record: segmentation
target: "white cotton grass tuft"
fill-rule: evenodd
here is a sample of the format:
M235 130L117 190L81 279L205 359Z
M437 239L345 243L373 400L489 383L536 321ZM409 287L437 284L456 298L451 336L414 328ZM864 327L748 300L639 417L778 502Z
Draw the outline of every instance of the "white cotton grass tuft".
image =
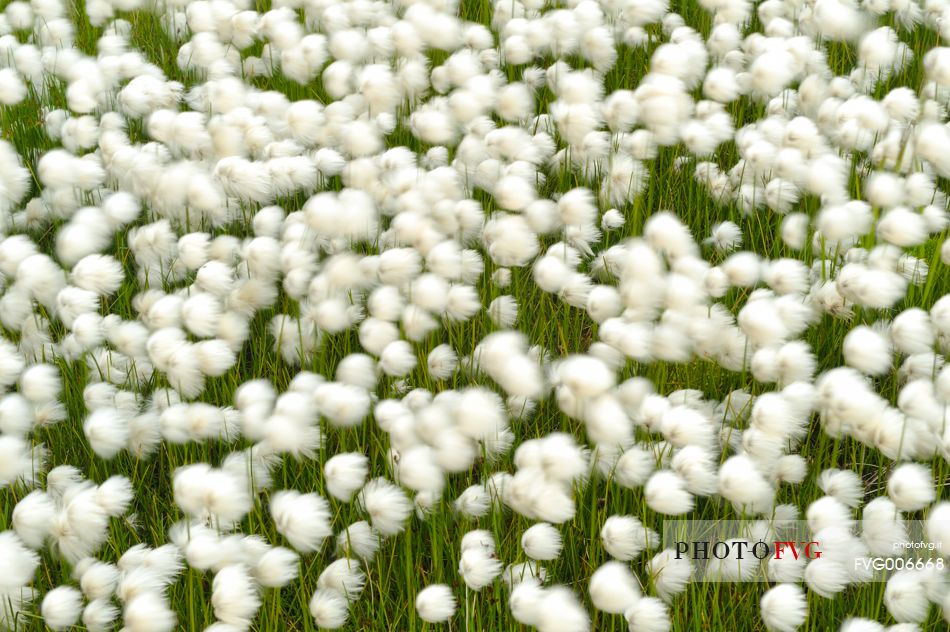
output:
M898 622L919 624L926 618L930 605L927 591L924 586L926 580L923 574L912 570L902 570L896 572L888 578L884 592L884 604L891 616Z
M911 308L904 311L895 317L890 326L889 331L895 347L906 354L926 353L932 350L935 334L929 314L924 310L917 308Z
M618 458L613 471L613 476L618 484L631 489L645 484L656 465L656 458L652 453L636 445L624 451L622 455Z
M349 602L357 600L365 585L366 577L362 570L359 560L347 558L340 558L329 564L320 574L317 581L318 589L331 590L343 595Z
M329 629L337 629L345 625L349 617L349 610L346 598L334 590L330 589L316 589L309 603L310 613L318 627Z
M405 493L391 482L383 478L377 478L370 481L360 490L357 499L360 508L368 514L370 523L379 533L385 536L395 535L405 529L405 524L412 512L411 504Z
M448 621L454 614L457 608L457 602L450 588L443 584L434 584L426 587L417 594L415 601L415 608L420 618L429 623L438 623Z
M856 507L861 504L864 496L864 486L858 474L850 470L829 469L821 472L817 481L818 486L826 493L849 507Z
M79 590L71 586L59 586L47 592L43 599L40 611L46 625L53 630L65 630L73 626L78 620L82 611L82 595Z
M348 502L357 491L364 485L368 472L368 460L365 455L358 453L342 453L333 456L324 463L324 478L328 493L339 500Z
M87 558L76 565L75 572L78 576L81 589L84 595L91 600L105 599L109 597L115 592L120 576L120 571L115 565L99 561L92 558Z
M826 558L818 558L808 562L804 574L804 581L809 589L822 597L830 599L845 589L849 582L848 570L840 561L836 561Z
M292 490L283 490L271 496L270 511L278 533L284 536L295 550L302 553L307 553L319 550L326 538L332 535L330 507L326 500L314 493L305 494Z
M491 531L478 529L466 532L463 536L460 543L460 549L463 553L469 550L476 550L492 554L496 552L496 546L494 536Z
M252 574L256 582L265 587L282 587L287 585L297 578L299 570L299 555L292 550L281 547L273 547L261 555L252 569Z
M606 613L621 614L635 603L640 597L640 588L638 582L625 563L614 561L610 561L602 565L592 574L589 584L589 594L594 607Z
M667 515L682 515L692 510L695 502L693 496L687 489L687 481L680 475L672 471L660 470L651 475L644 488L644 495L647 505L656 512Z
M887 372L891 368L893 361L893 350L890 340L886 335L872 327L861 325L851 330L845 337L842 350L846 364L870 376L880 375Z
M382 351L380 355L379 365L381 370L389 376L400 377L404 376L410 372L416 365L416 358L408 342L400 340L396 340L388 344Z
M605 211L601 219L601 227L606 231L616 230L622 227L625 223L625 218L621 212L618 209L612 208L606 211Z
M848 525L853 524L851 509L833 496L823 496L810 504L806 511L806 518L810 528L816 532L826 527L837 525Z
M912 512L920 510L929 505L935 500L936 494L930 469L922 465L914 463L907 463L899 466L892 470L887 481L887 492L888 496L900 510Z
M44 542L52 533L57 513L57 506L52 497L45 492L38 490L33 490L19 501L14 508L11 517L11 525L15 532L26 545L33 549L41 549Z
M682 556L678 558L675 549L664 549L652 557L648 563L647 568L659 597L668 603L675 596L685 590L691 579L694 571L692 563L688 558Z
M93 450L100 458L111 459L127 446L131 435L128 418L117 410L104 408L95 411L86 419L83 425L83 431Z
M429 375L436 379L440 380L449 378L455 371L458 365L458 359L454 350L448 344L441 344L432 349L429 353L426 364Z
M521 536L521 546L527 556L532 559L542 561L556 560L560 553L562 545L561 533L553 525L546 523L538 523L528 528Z
M515 298L509 295L502 295L493 300L488 307L488 314L494 324L501 328L509 328L515 324L518 314L518 304Z
M130 632L170 632L175 626L177 622L177 616L171 609L166 597L156 592L146 591L135 596L126 602L123 612L123 623Z
M25 370L20 377L20 393L33 404L43 404L57 399L62 387L60 372L56 367L48 364L34 364Z
M6 571L0 579L0 586L5 592L10 593L28 584L31 580L40 562L39 556L32 550L26 547L14 531L2 531L0 535L0 557L7 561Z
M793 556L783 556L777 559L773 556L768 560L766 569L769 580L778 583L789 583L800 582L803 578L806 568L806 564L807 560L801 556L797 559Z
M605 550L612 557L618 560L627 561L634 559L645 549L654 545L658 538L656 533L647 527L636 518L632 516L613 515L606 519L600 533L601 540Z
M91 632L103 632L112 628L119 615L119 609L107 599L96 599L87 603L83 611L81 620L84 626Z
M357 521L347 527L337 535L337 553L365 560L370 560L374 557L380 546L380 535L365 521Z
M760 600L761 615L767 629L771 632L792 632L804 623L807 615L807 605L804 592L797 584L778 584L766 592Z
M721 252L728 252L740 246L742 242L742 235L740 227L734 223L729 221L725 221L717 224L712 227L711 233L706 242L714 247Z
M177 468L173 477L173 492L176 503L188 514L195 516L207 516L216 520L219 524L230 525L239 521L251 510L252 502L246 476L233 473L225 469L216 469L202 463Z
M899 632L903 632L900 624L895 625L887 628L882 624L874 620L862 617L849 617L844 621L839 629L840 632L883 632L889 629L895 629Z
M657 598L643 596L623 613L631 632L667 632L670 628L670 618L668 609L665 603Z
M453 504L455 510L462 515L473 518L477 518L486 515L491 511L492 505L492 499L490 494L484 485L476 484L468 487L456 498Z
M590 625L590 616L574 592L563 586L554 586L544 591L539 608L539 614L537 625L539 632L564 632L576 630L588 630Z
M907 539L908 535L908 527L902 513L889 498L882 496L871 500L863 509L861 517L861 538L872 554L887 555L893 553L895 545Z
M479 591L492 583L502 571L502 564L495 556L493 551L488 551L481 547L476 547L463 550L460 558L458 570L467 587L472 590Z
M512 615L515 620L525 625L537 625L540 620L542 601L545 595L545 590L537 579L528 578L514 584L508 603Z
M258 588L248 568L242 564L232 564L226 566L217 572L212 583L211 605L217 618L222 622L239 627L249 626L261 604Z
M46 450L43 444L32 446L25 440L19 437L7 435L0 435L0 486L5 487L19 481L29 486L35 485L38 474L45 469Z
M761 474L752 459L744 455L736 455L728 459L720 466L719 475L719 491L722 496L736 505L746 507L753 511L763 511L772 507L775 495L775 489Z

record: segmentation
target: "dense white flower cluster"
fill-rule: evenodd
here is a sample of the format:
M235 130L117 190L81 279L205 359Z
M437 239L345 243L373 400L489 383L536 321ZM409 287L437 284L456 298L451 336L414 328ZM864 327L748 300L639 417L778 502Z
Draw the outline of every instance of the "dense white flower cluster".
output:
M163 632L181 625L171 590L186 567L210 575L211 632L253 629L267 589L304 582L317 627L342 628L371 579L378 550L436 512L452 511L469 523L503 511L535 523L519 535L523 558L503 560L493 531L457 529L457 582L444 578L415 590L415 612L425 623L445 623L500 579L512 620L545 632L587 632L592 609L623 616L633 632L667 632L674 599L690 587L693 564L660 547L660 516L690 517L698 506L720 506L721 515L760 518L763 534L801 516L827 553L819 559L772 559L761 566L772 584L758 604L767 630L791 632L807 621L806 590L828 599L872 577L852 560L890 554L912 515L927 519L927 538L950 549L950 503L941 500L930 462L949 459L950 290L932 282L930 265L950 265L945 179L950 177L950 47L913 47L908 32L950 39L950 4L945 0L699 0L707 25L690 25L663 0L497 0L485 24L463 20L456 1L273 0L265 12L249 0L85 0L83 16L62 0L13 0L0 12L0 326L0 493L18 492L0 539L0 628L18 628L36 607L47 626ZM169 492L166 543L113 550L109 525L135 523L136 478L101 472L156 460ZM589 576L562 578L549 570L579 530L577 496L590 484L643 499L639 515L604 515L584 546L599 548ZM899 624L921 624L935 602L950 621L946 572L901 571L887 580L882 605ZM801 452L822 435L857 444L895 463L869 503L865 480L846 463L817 473ZM642 194L671 171L686 170L721 213L698 233L689 208L654 209ZM538 344L534 308L540 299L584 321L585 338L553 349ZM645 376L653 366L688 365L742 376L742 389L710 393L703 380L658 387ZM42 444L54 424L69 425L94 455L98 485ZM285 463L317 461L323 477L284 490L275 472ZM163 68L137 38L145 19L175 62ZM63 583L42 593L32 587L42 560L62 558L69 572L43 572ZM847 331L831 358L816 357L815 335L843 324ZM803 507L782 500L811 476L824 496ZM165 459L167 449L225 445L188 464ZM356 432L368 440L360 451L327 452L332 438ZM278 387L255 362L291 366L297 375ZM718 569L734 580L747 580L756 569L725 558ZM837 75L829 58L835 45L855 53L847 73ZM330 541L336 552L314 579L301 576ZM842 631L884 630L873 620L850 618ZM365 518L345 525L337 508L348 503ZM17 119L32 110L38 121L32 131ZM754 252L762 225L769 251ZM636 75L618 88L615 74Z

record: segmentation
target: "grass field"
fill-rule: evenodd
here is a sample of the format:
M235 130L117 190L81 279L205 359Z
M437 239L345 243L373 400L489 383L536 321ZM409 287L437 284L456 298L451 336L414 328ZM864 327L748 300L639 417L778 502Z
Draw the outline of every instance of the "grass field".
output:
M515 472L514 452L522 442L561 430L595 451L581 420L565 415L548 384L533 413L509 415L515 446L494 458L478 458L464 471L447 474L444 490L428 512L411 515L404 531L383 540L376 556L365 564L365 589L350 605L346 630L417 630L499 631L531 629L511 617L508 587L499 578L479 592L467 589L458 571L462 535L477 528L492 532L503 565L527 562L520 535L536 521L498 504L481 518L465 517L452 504L468 486L485 483L497 471ZM103 341L72 356L62 346L72 330L52 307L32 296L27 318L3 322L3 337L19 346L27 364L51 363L62 375L62 421L33 423L27 441L48 448L46 466L36 463L37 485L19 480L0 485L0 532L14 528L13 509L34 487L45 488L45 471L69 463L96 484L118 474L131 480L134 496L125 515L109 520L108 537L94 556L112 563L139 542L155 548L169 542L169 528L188 517L176 502L172 484L176 468L200 462L218 466L228 454L253 447L257 440L243 436L176 443L166 440L141 459L125 449L109 460L94 453L83 426L90 413L84 400L85 387L102 379ZM616 205L626 223L593 239L577 270L591 275L597 254L642 234L651 215L670 209L699 243L699 258L717 267L730 255L704 242L717 222L732 221L741 229L741 247L766 259L795 258L810 268L825 259L824 280L815 273L799 302L812 298L812 282L835 279L851 247L871 249L883 240L869 227L853 243L794 250L781 238L784 215L761 206L748 213L734 198L716 199L694 175L699 161L713 161L726 173L744 155L734 135L701 158L675 140L641 162L647 173L641 192ZM30 217L20 211L51 186L43 179L40 158L64 143L49 134L47 112L71 108L69 81L44 71L19 102L0 106L1 138L12 146L30 175L29 191L4 208L4 235L25 234L40 252L62 260L57 238L79 207L101 205L107 189L120 189L109 168L104 184L81 189L73 201ZM233 407L238 386L262 377L283 394L301 370L333 378L341 359L362 351L357 321L335 334L319 330L293 366L277 352L272 319L281 313L302 321L308 308L277 280L274 303L251 309L247 337L224 374L208 377L194 401ZM253 496L253 507L235 524L234 532L259 536L272 546L290 546L270 515L269 498L280 489L314 492L328 498L334 535L367 516L356 502L342 502L327 493L322 464L334 454L359 451L368 457L369 477L398 478L390 462L390 438L369 413L362 423L343 429L322 415L316 422L325 438L310 459L279 454L270 485ZM623 615L598 612L587 593L591 574L610 559L600 540L600 529L609 515L633 515L658 532L667 517L647 507L642 486L630 490L597 471L571 487L577 513L558 527L564 541L560 557L545 564L548 585L565 584L584 602L592 630L635 630ZM114 231L102 252L118 259L126 277L116 292L98 301L99 314L141 321L134 296L145 289L128 231L168 217L176 237L193 232L254 238L253 215L272 203L289 213L300 210L315 191L344 189L346 173L319 176L316 184L258 202L227 196L228 219L215 222L199 211L157 209L145 198L139 216ZM508 288L496 283L497 264L480 238L465 245L483 253L484 269L473 284L484 307L506 293L519 305L515 328L554 359L588 352L601 331L588 312L537 286L531 261L511 268ZM940 260L946 225L903 249L929 266L929 272L886 309L853 305L850 317L820 311L799 337L811 347L816 364L812 379L845 363L842 348L846 334L858 325L886 321L912 306L929 310L950 288L947 266ZM775 504L791 504L803 512L824 494L816 479L828 467L857 472L867 500L886 495L886 480L896 462L871 444L824 432L818 411L809 414L805 437L788 447L802 456L808 470L801 484L776 484ZM484 308L462 323L436 316L437 327L410 345L417 363L404 377L382 374L370 393L374 401L401 398L414 388L441 392L483 384L504 396L506 391L483 372L463 368L440 380L427 371L426 357L445 342L464 360L488 334L501 329ZM770 583L692 583L667 603L671 630L765 630L759 602ZM779 389L754 378L749 358L735 371L690 350L688 361L624 359L616 372L617 385L637 375L650 379L659 395L695 388L710 402L721 402L738 389L755 396ZM166 29L171 8L159 2L129 2L130 11L115 3L114 19L128 22L128 46L187 90L208 80L206 69L180 65L178 49L193 36L184 26L177 38ZM260 608L248 625L253 630L317 630L309 605L322 569L339 556L331 537L319 551L299 556L299 577L280 588L262 588ZM866 617L887 626L898 623L884 605L885 583L850 585L832 599L807 590L807 617L800 630L836 630L850 617ZM923 58L942 42L936 30L922 23L905 25L890 11L873 17L873 26L892 26L914 56L901 70L870 86L866 94L879 101L896 87L908 86L922 102L929 80ZM167 601L177 618L176 629L200 630L218 621L212 601L214 573L186 566L167 588ZM656 19L644 24L645 44L634 49L618 38L616 62L600 76L605 93L636 89L650 70L651 56L671 36ZM40 606L44 593L62 584L79 585L71 566L47 537L32 584L36 599L0 622L11 629L46 630ZM610 161L573 165L539 165L538 198L551 198L580 186L597 192ZM432 147L415 133L408 116L436 95L428 88L413 103L402 94L393 108L394 130L380 134L386 148L403 147L422 155ZM279 68L272 75L241 78L256 90L281 92L291 101L334 102L318 72L305 84L284 77ZM458 610L447 624L426 623L413 605L418 591L435 582L449 585L458 599ZM850 165L846 194L860 200L871 172L886 167L873 163L869 149L853 149L828 136L829 151ZM66 19L74 26L74 51L93 58L110 21L93 23L82 0L65 3ZM465 21L489 26L505 59L498 7L517 2L466 0L444 11ZM132 146L151 141L145 117L126 116L117 93L128 82L123 78L86 113L98 121L108 111L123 112ZM825 41L818 35L811 46L826 53L830 72L845 77L862 62L858 41ZM696 496L695 509L680 517L701 520L736 519L743 514L717 493ZM742 96L724 104L737 130L765 119L769 100ZM706 39L717 22L705 3L677 0L668 7ZM117 379L120 388L134 392L143 411L155 390L178 385L157 367L147 378ZM895 407L906 380L899 355L890 370L870 379L871 388ZM941 502L950 466L935 448L928 457L912 456L932 469L936 500L905 518L926 519L930 505ZM729 287L722 297L702 296L704 306L718 301L736 317L759 282L752 287ZM947 630L950 602L931 605L917 630ZM172 147L171 156L194 160L199 170L212 173L218 154ZM656 551L647 551L629 563L645 594L656 595L646 563ZM5 49L41 40L40 28L13 29L7 20ZM806 189L793 207L815 220L829 203ZM545 69L560 58L577 69L591 65L581 54L558 55L536 54L531 63ZM559 95L547 84L537 88L533 116L551 112ZM160 291L170 294L195 282L193 268L178 277L159 275ZM465 196L478 201L486 218L499 207L490 191L467 186ZM264 31L240 51L240 60L267 54ZM932 100L940 126L946 122L948 87L940 87ZM665 437L633 418L637 441L656 444ZM530 64L500 64L498 77L517 82ZM359 257L377 254L387 247L373 240L348 245ZM739 29L744 36L764 29L754 5ZM433 69L449 60L452 52L429 46L423 53ZM3 274L4 292L25 285L24 273ZM561 229L540 236L541 253L564 237ZM916 156L905 172L936 171L926 160ZM730 450L717 445L709 449L717 466L729 458ZM273 9L267 0L236 7L264 14ZM72 153L102 153L99 131L93 143ZM938 339L931 381L936 377L945 347ZM407 7L382 4L381 12L402 16ZM0 52L0 67L18 68L13 56ZM700 84L684 92L695 102L704 98ZM792 17L787 22L791 35L808 29ZM330 246L313 242L313 252L325 260ZM569 148L562 128L556 129L557 149ZM14 256L0 244L0 269ZM379 233L392 225L393 217L381 215ZM873 227L887 210L873 205ZM936 167L937 188L945 192L947 182ZM450 166L460 148L453 143L447 148ZM305 10L290 3L295 19L302 22ZM769 0L768 4L791 10L795 3ZM366 304L357 290L347 296L358 305ZM6 391L24 390L13 376ZM598 201L598 218L613 204ZM234 270L244 265L242 253L234 255ZM536 16L557 8L546 2ZM624 283L612 274L602 284ZM506 124L490 110L489 117L499 126ZM332 20L315 25L326 33ZM183 98L173 108L189 110ZM711 419L717 431L725 420ZM528 119L512 124L530 128Z

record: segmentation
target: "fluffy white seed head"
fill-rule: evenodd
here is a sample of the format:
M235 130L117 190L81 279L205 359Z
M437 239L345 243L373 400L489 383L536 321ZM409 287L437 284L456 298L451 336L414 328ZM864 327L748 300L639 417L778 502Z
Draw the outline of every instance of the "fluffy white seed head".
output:
M472 590L479 591L492 583L497 576L501 573L502 565L492 551L490 552L481 547L476 547L463 550L459 563L459 573L466 585Z
M640 596L640 590L638 582L625 563L617 561L610 561L601 566L592 574L589 584L589 593L594 607L604 612L616 614L620 614L636 603Z
M47 626L54 630L65 630L74 625L78 620L82 611L82 596L79 590L71 586L60 586L51 590L45 595L41 605L41 613Z
M868 375L880 375L886 372L891 368L893 360L893 352L890 340L881 332L871 327L861 325L851 330L845 337L842 350L846 364Z
M358 453L342 453L329 458L324 465L324 476L328 493L341 501L349 501L354 493L360 489L365 481L368 471L368 460L365 455Z
M679 559L674 549L665 549L652 557L647 567L655 587L660 598L669 603L672 598L685 590L693 574L693 566L689 559L680 555Z
M361 564L357 559L341 558L329 564L320 574L317 581L318 589L331 590L343 595L349 602L356 601L364 588L366 578L361 568Z
M898 622L905 623L918 624L926 618L930 605L924 584L925 580L924 576L911 570L902 570L894 573L887 581L884 593L884 604L888 611Z
M314 493L304 494L291 490L286 490L274 494L271 498L270 506L276 529L285 537L294 549L302 553L306 553L319 550L326 538L333 534L330 524L330 508L326 500Z
M560 533L554 526L547 523L538 523L526 529L521 538L521 545L527 556L535 560L552 560L557 558L561 550L562 542Z
M221 622L240 627L249 625L261 604L257 586L251 575L249 568L242 564L232 564L226 566L217 572L213 580L211 602L215 615Z
M357 500L360 506L368 515L372 526L384 536L394 535L402 531L411 513L411 504L405 493L389 481L383 478L377 478L368 482L359 493Z
M929 469L919 464L909 463L898 466L892 471L888 478L887 485L888 496L898 508L904 511L917 511L932 503L935 497L935 493L932 476Z
M310 600L309 607L311 615L319 628L337 629L343 626L347 622L349 615L348 603L345 597L333 589L317 589Z
M687 481L677 473L667 470L661 470L652 474L644 488L644 496L648 506L659 513L670 515L680 515L691 511L695 502L693 496L687 489Z
M167 632L173 629L177 622L177 616L171 609L167 600L161 593L148 591L137 595L126 603L123 614L123 623L130 632Z
M634 559L646 548L653 545L657 534L644 525L636 517L615 515L607 518L600 532L601 541L607 553L616 559L623 561L628 561Z
M665 632L669 630L671 625L667 606L659 599L651 597L643 597L624 612L624 616L628 623L631 632Z
M792 632L805 622L807 611L807 605L804 592L798 585L785 583L775 586L765 593L760 600L760 605L762 618L768 630L772 632Z
M419 617L425 621L432 623L438 623L448 621L455 613L457 606L457 602L450 588L443 584L433 584L421 590L416 596L415 605Z

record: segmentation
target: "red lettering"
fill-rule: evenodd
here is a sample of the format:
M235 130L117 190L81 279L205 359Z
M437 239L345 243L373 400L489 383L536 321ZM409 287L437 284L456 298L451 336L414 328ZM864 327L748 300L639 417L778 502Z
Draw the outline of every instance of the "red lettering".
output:
M799 554L795 542L787 541L780 542L776 540L775 545L775 559L781 560L783 554L787 548L790 548L795 560L799 559Z

